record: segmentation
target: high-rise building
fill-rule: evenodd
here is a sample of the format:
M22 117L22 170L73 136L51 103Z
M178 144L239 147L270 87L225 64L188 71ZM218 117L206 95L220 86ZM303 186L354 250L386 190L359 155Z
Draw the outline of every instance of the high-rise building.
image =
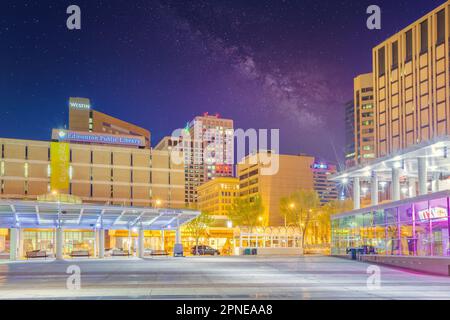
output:
M335 182L328 181L329 175L336 171L335 167L319 162L312 156L300 155L276 155L269 152L260 152L246 157L238 164L238 176L240 183L239 189L241 198L252 200L257 196L261 197L264 208L264 212L262 217L265 225L274 226L280 226L285 224L285 218L280 209L280 202L281 198L286 197L301 189L316 190L323 204L338 197ZM268 162L264 159L271 159L271 163L278 167L278 170L272 174L263 173L268 169Z
M183 141L182 147L185 157L185 173L186 177L185 200L188 203L192 203L197 202L197 187L215 177L229 177L233 176L233 158L234 160L233 145L234 134L233 125L233 120L220 118L220 115L210 115L206 113L202 116L197 116L187 125L185 130L189 133L190 141Z
M354 125L355 129L354 133L355 159L355 164L367 163L376 158L375 151L375 134L374 115L375 111L373 85L372 73L368 73L357 76L354 80Z
M150 148L150 131L130 123L108 115L92 109L90 100L86 98L79 98L71 97L69 100L69 130L81 132L86 132L121 135L142 136L145 140L145 147Z
M335 182L329 180L329 176L337 172L335 165L325 163L316 161L312 166L314 186L314 190L316 191L319 196L321 203L324 204L337 199L338 197L338 192L337 187Z
M450 123L449 118L450 110L449 91L450 63L449 38L450 0L443 4L377 46L373 50L373 64L376 113L375 121L376 125L376 155L380 157L392 154L399 150L436 137L450 135Z
M345 162L347 167L354 166L356 164L355 157L355 111L354 104L353 100L345 103Z

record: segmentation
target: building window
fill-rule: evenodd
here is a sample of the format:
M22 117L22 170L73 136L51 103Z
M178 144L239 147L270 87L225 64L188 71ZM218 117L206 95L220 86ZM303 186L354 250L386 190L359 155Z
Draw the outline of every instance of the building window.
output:
M412 60L413 50L413 45L412 30L410 30L406 32L405 37L405 52L406 50L405 58L405 62L410 62L408 61Z
M378 71L379 77L385 75L385 47L378 49Z
M437 40L436 38L437 43L436 44L438 45L444 43L445 39L445 10L442 10L436 14L437 28Z
M426 53L428 50L428 21L426 20L420 24L420 50L421 54Z
M47 177L50 177L51 175L51 166L49 163L47 166Z
M392 70L395 70L398 66L398 43L396 40L393 44L392 42L392 49L391 47L392 53Z
M0 163L0 175L3 176L5 175L5 163L6 162L2 161Z
M69 179L72 180L73 176L73 167L71 166L69 166Z
M29 172L29 170L28 163L25 163L24 166L24 177L27 178L28 178Z

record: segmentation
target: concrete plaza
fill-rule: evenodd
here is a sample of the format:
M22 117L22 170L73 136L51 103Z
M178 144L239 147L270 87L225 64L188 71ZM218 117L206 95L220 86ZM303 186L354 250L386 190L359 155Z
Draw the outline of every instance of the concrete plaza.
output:
M152 258L141 259L133 258L103 259L105 260L84 259L61 261L26 261L6 262L0 263L0 299L6 299L179 299L370 299L450 299L450 278L423 274L381 266L381 285L379 289L370 290L366 285L368 276L367 271L370 264L331 257L308 256L304 257L216 257ZM78 265L81 271L81 290L68 290L66 284L68 277L67 268L72 265Z

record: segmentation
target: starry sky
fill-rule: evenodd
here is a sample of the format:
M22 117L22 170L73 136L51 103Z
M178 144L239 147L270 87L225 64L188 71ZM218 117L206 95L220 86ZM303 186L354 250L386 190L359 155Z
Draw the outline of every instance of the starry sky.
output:
M234 128L280 129L280 152L292 154L306 153L334 162L342 161L345 146L344 105L353 95L353 76L371 71L371 49L377 44L444 2L444 0L241 0L237 1L213 0L178 1L162 0L99 1L95 0L40 0L34 1L0 0L0 137L49 140L52 128L63 128L68 122L68 98L72 96L89 97L95 109L147 128L152 132L152 145L196 116L207 112L236 120ZM81 9L81 30L71 31L66 28L66 7L76 3ZM373 4L380 5L382 12L382 30L368 30L366 8Z

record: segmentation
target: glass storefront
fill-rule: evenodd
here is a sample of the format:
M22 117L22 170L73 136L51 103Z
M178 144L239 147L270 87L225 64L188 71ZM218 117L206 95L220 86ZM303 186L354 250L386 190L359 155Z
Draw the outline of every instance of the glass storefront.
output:
M54 233L53 230L29 230L27 229L23 231L23 250L25 253L30 251L37 250L44 250L50 252L54 252L55 231Z
M425 201L423 197L401 202L378 206L361 210L354 214L350 213L332 217L332 254L345 255L348 248L368 246L373 254L386 255L425 256L450 256L449 235L449 197L436 194L427 196Z
M55 253L56 234L53 229L23 229L23 239L21 242L24 256L28 252L35 250L41 250L46 251L49 253ZM63 254L67 257L74 251L81 250L87 250L93 257L95 250L95 232L90 230L64 230Z
M95 232L87 230L64 230L64 239L63 254L70 255L74 251L85 250L89 251L90 255L93 256L95 255Z

